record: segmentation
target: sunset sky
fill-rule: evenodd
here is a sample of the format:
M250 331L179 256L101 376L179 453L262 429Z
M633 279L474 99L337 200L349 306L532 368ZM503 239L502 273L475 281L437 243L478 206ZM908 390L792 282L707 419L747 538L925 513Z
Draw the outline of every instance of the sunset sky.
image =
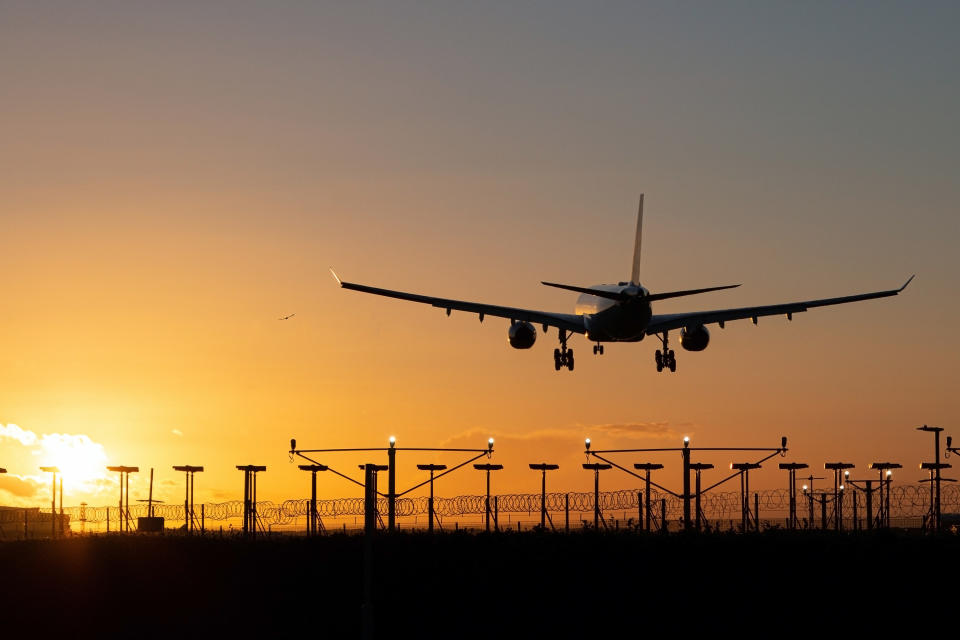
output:
M599 448L673 446L686 434L701 446L775 446L788 435L792 458L821 468L825 459L867 463L888 458L905 464L897 479L915 481L932 442L913 428L927 422L960 436L958 376L960 297L960 159L959 6L956 2L764 3L616 3L4 2L0 2L0 240L0 468L0 504L46 504L50 488L38 464L68 466L66 503L113 503L116 481L95 471L107 464L139 465L130 498L146 497L146 471L155 466L159 498L179 501L183 479L171 465L205 465L196 482L197 500L224 501L243 495L237 464L266 464L258 495L275 501L307 494L308 477L287 460L290 437L309 448L382 446L394 434L402 446L482 447L496 437L499 492L536 492L540 481L527 462L559 462L552 488L589 491L593 479L580 466L585 435ZM638 194L646 193L642 282L651 292L742 283L739 289L658 303L654 313L785 302L893 288L918 275L902 296L781 317L729 323L701 354L679 351L676 374L654 371L655 340L608 346L597 358L582 337L573 338L577 370L554 372L555 329L525 352L507 345L507 322L339 290L327 269L352 282L467 300L571 313L577 295L540 286L541 279L587 286L629 278ZM482 492L482 478L472 470L455 474L436 490L443 495ZM458 456L402 456L400 485L418 482L417 462L458 462ZM357 495L357 488L324 476L322 497ZM667 485L679 487L679 458L665 457ZM360 455L320 460L353 473ZM782 472L770 470L753 483L785 486ZM628 477L610 474L604 487L640 486ZM725 468L731 455L703 458Z

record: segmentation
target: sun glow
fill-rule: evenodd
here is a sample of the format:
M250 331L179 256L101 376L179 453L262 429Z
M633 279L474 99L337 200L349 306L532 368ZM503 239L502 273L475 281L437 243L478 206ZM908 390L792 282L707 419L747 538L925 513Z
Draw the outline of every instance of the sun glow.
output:
M21 447L19 454L15 451L7 451L11 473L15 473L25 482L34 482L41 486L48 485L51 478L40 471L39 467L57 467L64 484L64 492L68 495L97 493L110 483L106 466L108 458L103 446L83 434L50 433L41 434L12 425L0 425L0 441L8 446ZM17 466L21 470L13 472Z
M52 434L43 436L40 441L41 450L37 460L39 464L59 467L66 485L85 486L107 478L106 468L107 458L102 445L94 442L84 435Z

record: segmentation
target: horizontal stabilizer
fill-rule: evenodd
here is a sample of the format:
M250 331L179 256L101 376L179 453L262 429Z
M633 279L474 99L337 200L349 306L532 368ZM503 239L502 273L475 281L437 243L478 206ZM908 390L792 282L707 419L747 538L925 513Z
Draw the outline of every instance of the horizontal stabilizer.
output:
M733 288L741 286L739 283L734 285L729 285L705 288L670 292L650 294L647 298L648 300L653 301L677 297L693 295L708 292Z
M618 292L614 292L584 287L554 283L542 281L541 284L548 286L586 294L618 301L624 301L633 297L626 293Z

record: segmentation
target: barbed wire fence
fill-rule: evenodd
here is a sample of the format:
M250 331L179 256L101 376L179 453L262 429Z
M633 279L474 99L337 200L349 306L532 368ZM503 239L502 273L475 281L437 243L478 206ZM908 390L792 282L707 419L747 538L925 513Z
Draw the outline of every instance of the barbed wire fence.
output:
M909 519L921 520L930 510L930 485L892 485L889 494L891 516L906 526ZM257 501L257 516L265 528L284 530L305 522L309 512L310 498L299 498L276 503L272 501ZM741 496L739 492L712 492L701 495L701 511L707 522L730 522L730 528L741 516ZM640 523L643 492L638 489L603 492L599 494L601 512L609 514L622 513L625 526ZM101 530L109 521L111 531L122 516L118 506L73 506L61 510L74 531L80 525ZM435 497L434 508L439 517L456 521L463 518L483 517L486 497L482 495L462 495L448 498ZM546 510L551 513L588 514L594 511L594 492L546 493ZM495 496L496 508L501 516L540 516L541 494L503 494ZM363 517L365 501L360 497L317 499L317 511L321 519L332 520ZM768 526L786 518L789 510L789 494L787 489L769 489L756 492L762 519ZM234 500L220 503L205 503L197 510L210 528L241 520L243 513L243 500ZM653 490L651 494L651 514L656 523L676 522L682 517L683 501L672 494ZM428 514L428 497L397 498L396 512L399 518L417 518ZM952 485L943 488L941 496L942 510L947 513L960 513L960 487ZM184 521L184 505L154 504L153 515L174 523ZM24 521L24 509L0 509L0 530L7 532ZM857 500L860 520L864 518L865 498L857 492L848 492L844 499L846 517L852 517L852 501ZM133 520L149 515L146 503L130 506L129 518ZM797 499L799 516L804 520L806 497L799 493ZM50 522L50 509L34 509L29 510ZM387 512L387 498L379 498L378 509L382 514Z

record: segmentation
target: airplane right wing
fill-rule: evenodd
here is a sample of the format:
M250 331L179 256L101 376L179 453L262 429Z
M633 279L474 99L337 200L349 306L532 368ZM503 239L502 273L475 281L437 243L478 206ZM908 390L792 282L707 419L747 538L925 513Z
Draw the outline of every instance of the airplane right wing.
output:
M560 328L570 332L582 334L586 332L583 316L539 311L434 297L379 288L341 281L334 273L335 278L342 288L372 294L426 304L447 310L448 314L453 310L477 313L482 320L485 315L500 317Z
M790 317L794 313L804 312L811 308L841 304L896 295L903 291L915 276L911 276L903 286L897 289L832 298L763 306L736 308L732 309L657 315L653 315L646 331L647 335L653 335L665 331L704 324L719 323L721 328L726 321L751 318L756 324L756 319L761 316L784 315Z

